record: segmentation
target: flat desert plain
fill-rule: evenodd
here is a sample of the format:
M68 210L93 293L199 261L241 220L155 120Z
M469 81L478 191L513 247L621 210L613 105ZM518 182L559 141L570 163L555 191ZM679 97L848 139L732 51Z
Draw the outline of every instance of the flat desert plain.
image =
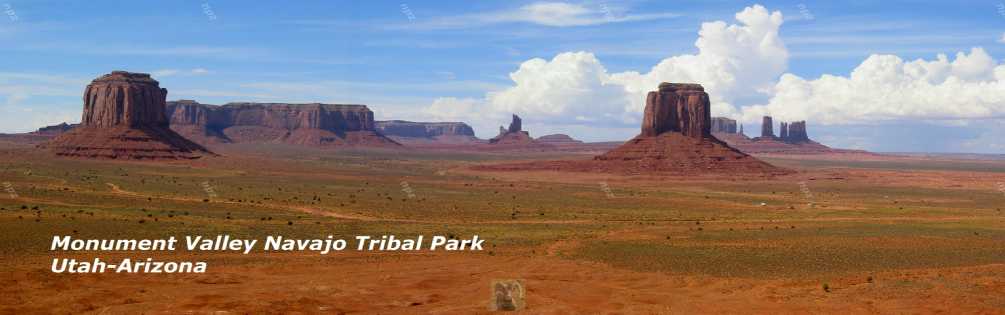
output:
M481 171L475 166L518 161L591 158L567 153L491 153L406 150L320 150L290 146L233 146L215 149L221 156L183 162L136 162L57 159L30 148L9 146L0 151L0 178L4 183L0 205L0 313L120 314L371 313L488 314L493 280L520 279L526 287L526 313L575 314L815 313L1005 313L1005 161L859 156L767 156L762 159L796 172L774 177L719 176L715 177L647 176L538 171ZM115 239L219 234L260 239L273 234L293 238L442 235L463 239L476 235L485 240L485 250L473 252L336 252L325 255L309 252L239 254L232 252L50 252L53 235L71 235L76 238ZM49 271L55 256L88 260L94 257L207 261L206 273L144 274L69 274Z

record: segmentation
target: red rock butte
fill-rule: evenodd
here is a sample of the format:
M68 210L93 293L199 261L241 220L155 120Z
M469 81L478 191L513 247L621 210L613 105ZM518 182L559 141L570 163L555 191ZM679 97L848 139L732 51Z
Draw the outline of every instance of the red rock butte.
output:
M710 103L708 95L699 84L662 83L657 91L648 93L640 134L616 148L586 161L553 161L495 165L475 167L486 170L545 170L618 173L633 175L664 174L700 175L707 174L725 175L736 174L776 175L790 173L790 171L773 166L739 151L711 135Z
M711 121L709 96L699 84L661 83L657 91L648 92L642 125L640 134L619 147L595 158L600 163L599 168L632 173L661 172L678 173L780 173L785 171L752 157L737 150L711 135Z
M181 136L169 129L165 111L167 90L159 87L159 83L148 74L115 71L91 81L84 93L84 107L81 125L39 146L50 150L60 156L92 158L131 159L193 159L212 154L205 148Z

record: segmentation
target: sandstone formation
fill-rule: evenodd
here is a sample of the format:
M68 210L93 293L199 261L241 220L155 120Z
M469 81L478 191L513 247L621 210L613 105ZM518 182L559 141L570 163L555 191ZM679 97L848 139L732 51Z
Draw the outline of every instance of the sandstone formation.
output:
M762 138L776 138L773 130L773 120L771 116L765 116L762 118L761 135Z
M539 144L531 137L527 131L522 130L522 119L518 116L514 114L508 128L500 127L500 134L497 136L489 140L489 143L494 145L517 146L531 146Z
M648 93L640 134L616 148L587 161L556 161L480 166L475 169L496 170L541 170L619 173L636 175L677 174L692 176L708 174L727 175L739 174L758 175L775 175L789 172L756 159L733 148L712 136L709 96L699 84L688 84L661 83L657 91Z
M711 117L708 96L700 85L692 84L660 83L658 91L648 92L645 108L641 136L649 137L656 136L665 132L678 132L686 136L698 138L710 136Z
M522 119L518 116L514 114L512 116L512 120L508 128L507 127L507 132L512 133L518 132L522 131Z
M782 137L782 141L789 143L797 143L808 142L810 141L807 134L806 129L806 121L797 121L795 122L787 123L788 130Z
M165 111L165 102L167 90L159 87L159 83L147 74L115 71L94 80L87 87L84 94L84 109L80 126L69 131L42 145L61 156L96 158L131 159L195 159L211 153L203 147L181 136L170 129Z
M713 134L718 133L727 133L732 134L737 133L737 124L736 120L731 119L723 117L714 117L711 119L712 123L711 131Z
M712 135L716 138L723 141L732 146L733 146L733 143L747 141L751 140L743 133L743 127L741 123L738 131L736 127L737 125L736 120L724 117L712 117Z
M473 128L467 124L462 122L416 122L397 120L390 121L376 121L376 130L380 133L398 142L406 145L421 146L450 145L459 145L481 143L483 140L476 138Z
M45 136L47 135L56 136L67 132L80 125L78 124L69 124L63 121L63 123L55 125L40 128L36 131L35 131L30 134L41 135Z
M167 103L167 115L171 128L202 143L283 143L319 146L357 145L378 146L398 146L397 143L377 132L372 112L364 105L266 103L229 103L221 106L204 104L188 100Z
M766 115L763 119L766 124L762 126L762 136L751 139L741 134L715 133L716 137L726 142L731 146L749 154L763 154L767 153L782 154L814 154L837 153L864 153L863 151L851 150L833 149L809 139L807 134L805 121L785 122L780 122L780 136L774 136L772 122L773 118Z
M776 173L784 171L730 147L725 143L711 135L710 99L699 84L685 84L661 83L658 91L648 93L644 117L640 135L617 148L594 159L605 162L601 164L603 168L614 168L633 173L662 172L685 173Z

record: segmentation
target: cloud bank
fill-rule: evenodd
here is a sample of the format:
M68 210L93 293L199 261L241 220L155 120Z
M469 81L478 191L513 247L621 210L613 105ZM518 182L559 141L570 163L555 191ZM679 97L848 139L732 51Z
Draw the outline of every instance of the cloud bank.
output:
M838 125L866 124L891 120L951 121L958 124L975 119L1001 119L1005 114L1005 66L1001 65L981 47L958 53L952 58L940 54L933 60L906 61L895 55L870 55L847 76L823 75L815 79L806 79L786 72L790 54L778 32L784 21L782 14L754 4L735 14L735 23L716 21L702 24L695 44L697 53L669 56L645 72L629 71L611 74L595 55L586 51L560 53L549 60L540 58L528 59L509 75L513 85L500 90L489 92L481 99L440 98L424 110L428 117L472 122L483 133L504 122L509 113L526 114L532 124L621 128L638 126L646 94L662 82L692 82L702 84L710 95L713 115L732 117L748 123L758 123L762 115L770 114L781 120L810 120L815 124ZM759 98L763 104L736 104Z
M703 23L695 43L698 53L668 57L644 73L633 71L610 74L594 54L587 52L562 52L550 60L535 58L524 62L509 76L513 83L511 87L487 93L484 99L439 98L424 112L434 118L472 121L479 129L488 130L512 112L533 117L537 122L569 125L586 124L602 127L620 128L637 124L640 118L646 93L664 81L702 83L711 96L714 113L718 115L735 115L737 110L732 103L735 99L769 91L775 81L787 68L788 52L777 33L784 20L780 12L770 12L762 6L754 5L736 14L737 25L720 21Z

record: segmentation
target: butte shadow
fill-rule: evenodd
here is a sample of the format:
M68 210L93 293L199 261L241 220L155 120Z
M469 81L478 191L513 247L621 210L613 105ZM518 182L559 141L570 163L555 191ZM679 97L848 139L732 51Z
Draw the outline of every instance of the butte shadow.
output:
M549 171L596 172L635 175L657 174L716 175L746 174L769 175L784 175L792 171L773 166L732 148L724 142L712 136L709 96L699 84L661 83L657 91L648 92L645 111L640 134L622 145L590 160L564 160L475 166L474 170L499 171Z

